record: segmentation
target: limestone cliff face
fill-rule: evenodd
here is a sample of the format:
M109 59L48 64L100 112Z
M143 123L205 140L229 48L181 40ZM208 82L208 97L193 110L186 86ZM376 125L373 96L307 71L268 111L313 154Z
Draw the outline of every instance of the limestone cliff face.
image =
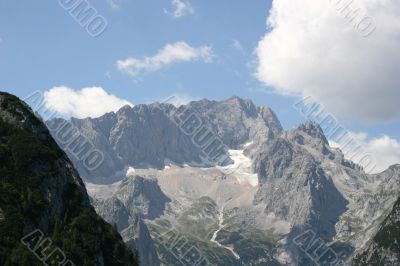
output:
M400 198L399 198L391 211L380 226L377 232L361 251L355 256L354 265L400 265ZM389 168L388 172L392 172L388 174L397 173L397 176L400 172L400 165L396 165Z
M125 243L139 252L140 260L140 265L145 266L155 266L160 265L157 252L147 227L143 220L140 213L137 209L132 210L128 209L130 205L125 205L116 197L101 200L97 199L93 201L93 205L98 213L108 222L116 225Z
M128 245L138 250L141 261L141 265L146 266L155 266L160 264L154 244L147 227L142 219L148 219L152 220L160 217L163 213L166 206L171 200L163 194L156 181L138 176L134 175L125 179L116 186L115 193L106 198L99 196L93 200L93 205L98 213L108 222L116 225L124 240Z
M317 124L308 122L272 140L261 144L255 151L253 157L255 171L259 174L260 187L256 195L255 202L264 201L267 206L266 213L270 212L302 228L312 228L327 240L335 236L335 225L339 218L346 210L347 201L335 186L331 177L325 173L325 169L321 165L321 160L329 160L334 163L335 153L330 149L321 129Z
M204 131L204 135L220 139L227 148L237 148L244 143L258 139L271 138L281 132L282 128L274 113L267 107L256 108L251 101L235 97L221 102L205 100L190 103L186 106L177 108L170 104L162 104L138 105L133 107L125 106L115 113L109 113L101 117L93 119L71 119L71 126L65 124L65 119L55 119L47 122L55 139L66 152L84 179L93 182L113 182L119 179L113 175L128 166L141 168L145 167L164 168L166 160L179 164L199 165L204 164L204 150L192 141L193 135L187 134L182 129L185 119L199 119L194 122L203 125L203 130L210 129L210 131ZM75 133L80 133L88 139L93 146L104 154L104 161L100 167L90 171L83 165L83 161L73 155L67 144L63 144L63 136L73 135Z

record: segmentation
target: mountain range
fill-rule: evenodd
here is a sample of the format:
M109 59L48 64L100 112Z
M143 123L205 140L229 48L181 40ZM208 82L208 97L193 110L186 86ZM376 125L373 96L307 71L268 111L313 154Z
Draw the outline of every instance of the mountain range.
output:
M395 204L399 197L400 179L400 165L394 165L382 173L373 175L366 174L361 167L345 159L340 149L331 148L320 126L313 122L307 122L287 131L283 129L275 113L267 106L256 107L250 100L233 97L223 101L200 100L176 107L168 102L123 107L119 111L106 114L98 118L74 119L69 120L55 119L47 122L56 141L61 136L85 136L87 142L104 155L104 162L95 170L89 171L68 145L58 141L67 153L84 179L95 208L107 221L118 224L125 241L129 241L139 234L150 252L140 256L147 257L145 265L191 265L205 261L211 265L298 265L350 263L355 255L365 266L370 262L364 256L376 258L380 255L396 263L400 260L396 238L382 250L376 236L383 235L388 238L398 215ZM179 250L174 245L177 237L189 247L195 247L195 255L186 262L185 249Z
M400 204L400 165L393 165L380 174L367 175L361 167L346 159L340 149L330 147L319 124L309 121L285 131L274 112L267 106L256 107L251 101L235 97L223 101L201 100L178 106L165 102L145 105L127 106L97 118L72 119L66 120L59 117L45 122L54 140L28 107L10 95L2 94L0 115L4 124L1 133L2 143L0 157L10 161L3 168L2 192L24 195L12 200L23 206L37 201L37 208L27 214L24 206L22 214L30 222L15 229L19 236L35 227L58 240L57 245L69 255L79 249L70 249L75 244L65 244L61 239L76 241L77 233L70 228L75 226L83 236L95 223L100 223L106 232L98 231L94 238L110 234L120 249L112 248L108 252L123 252L118 264L103 263L106 265L130 265L138 260L126 247L138 252L141 265L388 265L400 265ZM106 252L94 239L90 239L90 249L83 240L79 260L106 261L114 255ZM14 157L15 145L20 145L20 149L33 146L24 139L15 139L14 128L19 128L35 139L52 148L33 148ZM0 229L7 239L5 223L14 220L11 196L0 201ZM10 177L21 169L57 177L54 184L43 176L21 173L22 183L11 184ZM73 221L87 211L89 215L81 226ZM11 245L1 245L1 259L5 255ZM20 163L24 166L26 160L32 163L28 168L14 167ZM94 210L107 222L113 224L114 228L103 222ZM55 155L41 155L48 150L54 151ZM56 143L63 149L68 158L58 148ZM46 166L42 161L59 167Z

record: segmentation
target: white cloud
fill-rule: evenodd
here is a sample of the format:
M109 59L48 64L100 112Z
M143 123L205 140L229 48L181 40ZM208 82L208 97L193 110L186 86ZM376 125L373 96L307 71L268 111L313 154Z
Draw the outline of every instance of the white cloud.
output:
M256 75L258 79L282 94L313 96L321 102L332 112L342 118L357 119L372 122L389 120L400 116L398 104L400 97L400 6L397 0L332 1L298 0L274 0L268 19L269 31L259 43L256 51L259 63ZM376 21L376 28L373 32L373 24L367 29L368 22ZM355 15L348 10L355 10L360 7L359 13Z
M374 159L375 168L373 169L372 173L379 173L387 169L389 166L400 163L400 142L395 139L388 136L384 135L378 138L368 139L368 134L360 132L362 133L349 132L350 138L354 139L361 148L363 154L371 154ZM341 148L339 144L330 140L330 146L337 148ZM353 156L354 153L345 154L345 157L349 159L358 158Z
M90 87L79 90L75 90L67 87L62 86L60 87L55 87L49 90L44 93L44 101L45 107L52 111L56 112L60 115L66 117L74 117L79 118L92 117L98 117L108 112L115 111L126 105L133 106L130 102L121 99L111 94L109 94L103 89L99 87Z
M189 1L185 0L171 0L171 5L172 5L174 9L175 10L171 12L165 9L164 8L164 12L174 18L180 18L186 15L193 14L194 12L194 10L191 5Z
M243 51L243 48L239 40L235 39L232 41L232 47L238 50Z
M205 62L211 62L213 57L213 52L211 46L207 46L207 45L196 48L192 47L185 42L181 41L173 44L167 44L163 49L159 50L157 54L153 56L141 58L141 59L131 57L125 60L121 60L117 61L117 68L121 71L135 77L144 72L155 71L172 64L180 62L185 62L192 61L201 60Z

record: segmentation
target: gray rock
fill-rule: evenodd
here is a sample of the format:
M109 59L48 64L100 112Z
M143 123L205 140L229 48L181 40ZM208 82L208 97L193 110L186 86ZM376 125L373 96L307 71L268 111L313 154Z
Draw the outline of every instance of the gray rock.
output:
M125 229L129 226L129 211L125 207L123 203L119 199L112 197L114 198L110 198L102 200L97 199L93 199L92 204L95 208L97 213L106 221L111 224L115 224L119 232Z
M389 214L382 223L374 236L359 253L355 256L354 265L400 265L400 198L399 198ZM400 165L394 165L382 174L385 175L391 175L395 173L398 175L400 172Z
M161 216L164 212L165 206L170 200L160 189L156 181L138 176L133 176L125 179L120 183L114 194L107 198L93 198L92 203L99 215L108 222L116 225L124 240L128 245L137 249L141 260L140 264L144 266L156 266L160 264L154 244L149 232L147 226L142 219L148 219L152 220Z
M163 213L167 203L171 201L161 190L157 183L157 181L138 176L134 176L134 177L123 180L118 190L115 195L126 207L129 213L132 217L136 215L140 214L142 218L152 220L160 217Z
M138 251L140 260L140 265L145 266L156 266L160 265L154 243L146 226L139 214L137 215L131 216L128 210L121 201L120 201L115 197L103 200L94 199L93 204L98 214L104 219L111 224L115 224L125 243L133 249Z
M200 120L199 125L204 125L201 129L210 129L211 134L204 134L211 143L212 138L220 139L227 148L236 148L245 143L262 139L270 139L281 132L282 128L274 113L267 107L256 108L251 101L235 97L221 102L204 100L193 102L178 109L170 104L162 104L138 105L133 107L125 106L115 113L109 113L99 118L73 119L67 121L60 119L54 119L47 122L48 127L60 146L64 149L84 179L96 183L110 183L122 178L114 175L128 166L139 168L153 167L162 169L167 161L171 161L177 164L204 164L204 152L208 152L194 143L191 135L186 134L188 130L183 130L185 118L194 117ZM102 152L104 159L103 163L97 169L88 169L84 163L84 152L80 153L74 152L76 136L82 136L89 146ZM199 126L199 138L203 134Z
M275 213L279 218L289 221L293 226L301 228L311 228L326 240L330 240L336 235L335 225L342 213L346 211L347 201L337 189L331 178L325 174L324 169L321 165L321 159L332 158L334 157L321 130L317 124L308 122L276 138L261 144L253 154L253 162L254 170L259 175L260 187L255 198L255 203L262 202L266 203L267 207L265 211Z
M294 248L290 240L308 229L312 229L326 243L337 242L337 253L348 256L375 233L392 208L394 203L399 196L400 182L400 174L395 166L380 174L374 175L366 175L361 167L345 159L341 151L330 147L319 124L307 122L288 131L283 131L281 124L269 107L256 107L251 101L233 97L224 101L199 100L177 108L169 104L138 105L134 107L125 106L116 113L110 113L95 119L71 119L75 132L84 135L94 147L104 154L105 159L101 167L92 171L86 168L81 160L74 155L68 144L64 145L64 149L84 178L92 183L110 183L122 179L120 186L111 199L94 201L95 208L106 220L116 224L126 240L133 245L138 245L137 234L144 238L145 248L138 246L139 252L147 249L151 251L145 263L156 263L155 249L144 221L157 219L164 213L165 207L170 201L160 189L154 180L138 176L124 179L126 167L163 169L166 160L181 165L185 164L204 167L204 149L194 143L195 136L189 132L194 128L200 132L199 128L212 133L210 138L217 138L229 149L245 149L244 153L252 159L254 172L258 174L259 184L253 204L266 203L265 213L272 213L278 218L292 224L292 230L287 236L288 243L286 248L296 261L301 261L308 255ZM62 127L63 119L49 121L50 128ZM53 130L52 134L57 138L58 132ZM216 165L205 165L211 167Z
M154 243L151 237L148 229L146 225L140 217L136 216L131 222L130 226L121 232L123 239L127 245L138 250L140 259L140 266L156 266L160 265L160 261L159 261L157 252L155 248Z
M281 124L274 113L270 108L265 106L257 107L249 100L244 100L238 97L233 97L227 100L218 102L216 101L203 100L189 103L186 108L198 114L204 122L211 127L212 131L216 133L229 148L235 149L239 148L243 144L250 141L256 141L262 139L270 139L279 134L283 131Z

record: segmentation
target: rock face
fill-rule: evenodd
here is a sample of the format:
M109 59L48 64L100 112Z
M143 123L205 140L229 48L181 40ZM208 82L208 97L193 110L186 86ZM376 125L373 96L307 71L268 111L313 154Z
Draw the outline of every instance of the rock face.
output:
M374 236L367 244L365 248L357 254L354 261L354 265L400 265L400 198L399 198L390 213L385 219ZM400 165L391 166L387 172L392 172L388 174L399 173L400 171Z
M271 212L283 219L290 221L292 225L304 228L312 228L327 241L336 235L335 225L339 218L346 210L347 201L335 186L331 177L325 173L324 169L321 165L321 160L335 160L335 155L330 149L320 127L316 124L309 122L272 140L261 144L253 155L255 172L259 174L260 186L255 198L256 202L262 201L267 204L266 213Z
M128 227L129 225L129 221L130 217L129 212L121 201L117 198L108 198L103 200L97 199L92 200L92 204L95 208L97 213L103 217L108 223L116 225L119 232Z
M126 244L134 248L138 251L140 259L140 265L147 266L155 266L160 265L158 258L157 252L155 248L146 225L143 221L143 217L155 217L160 214L168 201L168 198L162 193L154 182L146 182L142 177L133 177L132 179L126 180L120 184L115 194L108 198L102 199L95 199L92 203L98 213L108 222L116 225ZM154 192L151 194L147 193Z
M165 207L170 200L168 197L166 197L159 187L156 180L148 179L136 175L126 179L122 181L119 189L115 196L120 199L123 204L128 207L129 212L131 216L134 216L140 214L143 219L148 219L152 220L159 217L164 213Z
M159 261L157 252L155 248L154 243L150 235L150 233L146 225L140 217L136 216L131 222L130 226L123 230L121 234L126 244L131 247L139 251L140 257L140 265L147 266L156 266L160 265L160 261Z
M288 222L293 226L289 235L286 249L294 260L303 265L307 265L306 254L299 252L292 240L306 230L311 230L325 243L331 242L336 235L335 225L347 209L348 201L335 185L333 178L327 171L326 165L332 164L343 169L348 167L337 163L338 157L328 144L319 125L308 122L271 140L261 143L255 148L249 147L248 152L253 159L253 166L260 180L259 188L254 199L255 203L263 202L266 206L265 213L272 213L279 218Z
M69 258L69 266L72 262L78 265L138 265L138 260L136 256L123 242L117 231L98 216L90 203L84 184L64 152L58 147L45 126L33 113L28 106L12 95L5 93L0 93L0 195L0 265L34 265L66 262ZM55 253L48 257L39 252L35 254L29 250L37 250L39 244L47 246L47 251L59 248L66 257L63 258ZM24 243L24 239L33 232L43 236ZM51 244L40 241L45 238L51 239Z
M337 186L340 187L346 197L349 201L348 209L336 225L337 234L336 239L343 242L351 242L358 248L363 247L368 240L373 237L382 222L388 215L394 204L400 195L400 173L398 165L394 165L382 173L365 176L360 175L357 171L349 171L344 174L333 169L331 171L331 175L335 174L338 178Z
M399 265L400 263L400 198L395 205L392 211L387 218L386 218L378 232L370 242L367 246L366 249L357 256L354 262L355 265Z
M224 101L200 100L178 107L165 103L124 107L116 113L110 113L95 119L71 119L72 131L86 137L93 147L104 154L105 161L99 168L88 171L67 142L63 144L65 120L58 119L47 122L53 135L69 156L87 183L87 187L97 211L108 221L116 224L125 241L138 249L147 265L174 264L192 265L194 261L183 263L179 254L173 253L169 247L174 241L160 241L159 232L166 232L181 236L201 253L196 263L207 261L212 265L249 265L266 263L272 265L309 265L315 262L323 265L349 259L374 236L392 209L400 190L400 173L395 165L379 175L366 175L362 168L345 159L341 151L330 147L319 124L307 122L285 132L274 113L267 107L257 107L250 101L234 97ZM318 242L306 247L298 245L299 235L311 233ZM223 161L207 161L207 156L222 151L231 158ZM207 145L218 141L222 143L213 152ZM328 256L322 256L327 249L331 252ZM142 255L143 250L151 250L148 254ZM319 249L310 251L311 247Z
M142 219L148 219L152 220L160 217L163 213L166 206L170 199L163 194L155 180L144 178L140 176L134 175L128 177L117 184L112 194L109 194L107 186L102 186L88 185L95 198L92 203L98 213L108 222L116 225L124 240L128 245L138 250L141 263L144 266L155 266L160 264L154 244L147 227ZM91 186L96 186L92 190Z
M117 210L120 210L119 206L126 206L127 214L133 216L140 214L143 219L155 219L162 215L166 206L170 199L166 197L159 187L156 180L151 178L145 178L138 175L130 175L121 181L110 185L101 186L89 183L86 184L90 193L94 198L93 203L101 213L108 212L116 218L122 213L114 213L114 208L108 208L107 205L116 207ZM103 200L102 206L97 205L96 200ZM111 217L108 214L107 217Z
M281 125L275 114L270 108L265 106L257 107L249 100L244 100L237 97L233 97L229 99L221 102L204 100L191 102L184 108L190 112L196 113L221 139L225 145L232 149L239 149L241 145L248 142L266 138L270 139L280 134L283 130Z
M220 139L229 148L236 148L252 139L259 138L271 138L281 132L282 128L274 113L267 107L256 108L251 101L235 97L222 102L218 102L206 100L191 103L178 109L170 104L165 104L138 105L133 107L125 106L115 113L109 113L99 118L91 119L71 119L70 124L61 119L52 120L47 123L54 137L58 143L67 153L83 178L92 182L112 182L118 180L114 175L128 166L137 168L150 167L162 169L166 162L170 161L181 165L185 164L196 165L204 164L204 152L208 152L206 148L201 148L192 141L192 135L185 134L190 130L190 123L197 123L196 126L204 125L198 135L199 142L216 138ZM98 168L88 171L83 162L73 151L74 143L71 136L78 132L90 140L90 144L104 154L104 161ZM72 140L68 142L68 136Z

